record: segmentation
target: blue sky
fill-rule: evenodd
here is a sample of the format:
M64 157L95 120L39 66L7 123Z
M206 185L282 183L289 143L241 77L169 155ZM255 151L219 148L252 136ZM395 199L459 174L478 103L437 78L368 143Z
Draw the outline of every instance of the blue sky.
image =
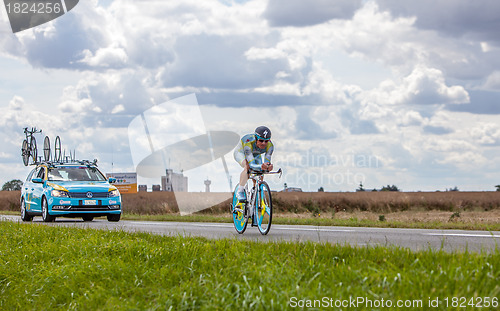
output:
M500 158L500 3L496 1L399 1L395 0L341 1L311 0L185 1L89 0L80 2L72 11L49 23L13 34L4 7L0 11L0 184L12 179L24 179L29 169L23 166L20 155L23 126L37 126L52 138L59 134L65 150L75 150L79 158L99 159L103 172L129 172L135 170L129 145L128 126L133 119L148 109L185 95L195 93L206 130L228 130L244 136L263 123L271 128L276 149L273 161L286 172L281 180L271 179L273 188L279 190L285 183L312 192L323 186L327 191L354 191L361 181L369 190L393 183L405 191L433 191L456 187L464 191L492 191L499 184ZM204 191L204 179L211 178L213 191L226 191L229 187L220 161L183 172L190 177L190 191ZM229 150L225 157L234 183L240 171ZM196 119L184 118L186 126L197 127ZM160 183L154 180L140 179L144 183Z

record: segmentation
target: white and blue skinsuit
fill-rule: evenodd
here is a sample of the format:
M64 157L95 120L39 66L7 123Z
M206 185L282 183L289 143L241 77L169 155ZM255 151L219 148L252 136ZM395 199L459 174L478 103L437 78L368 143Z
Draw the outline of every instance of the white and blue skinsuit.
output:
M234 157L237 162L243 167L245 167L245 159L249 164L249 165L252 170L261 171L261 167L262 163L270 163L272 154L274 150L274 147L271 141L267 142L266 148L262 149L258 148L256 144L256 139L255 134L248 134L243 136L236 147L234 151ZM262 154L265 157L262 161Z

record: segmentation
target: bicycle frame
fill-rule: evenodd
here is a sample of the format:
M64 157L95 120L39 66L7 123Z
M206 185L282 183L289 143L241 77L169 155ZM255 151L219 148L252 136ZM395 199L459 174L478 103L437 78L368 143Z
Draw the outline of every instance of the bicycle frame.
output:
M248 200L244 203L236 201L233 193L233 202L231 205L231 210L233 214L233 219L237 232L241 234L245 231L249 217L252 218L252 222L251 226L257 226L262 235L268 234L271 225L272 217L272 201L270 188L263 179L265 174L280 174L281 177L282 172L280 168L277 172L267 172L251 171L250 173L249 180L245 186L245 190ZM253 183L250 189L248 189L250 182ZM264 217L267 220L263 221Z
M33 134L42 133L42 130L37 130L36 127L32 127L31 130L28 130L27 126L25 129L24 127L24 132L26 137L26 141L27 139L28 143L31 143L31 141L34 137Z

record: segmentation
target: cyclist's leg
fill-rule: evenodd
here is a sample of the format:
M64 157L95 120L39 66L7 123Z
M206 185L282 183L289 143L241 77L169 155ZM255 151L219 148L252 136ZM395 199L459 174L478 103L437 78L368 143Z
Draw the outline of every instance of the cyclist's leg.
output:
M236 196L239 201L242 202L246 200L246 194L244 188L249 178L249 173L248 175L249 170L249 166L247 161L245 160L241 160L243 161L239 162L242 167L243 167L243 171L241 172L240 177L239 183L235 190L236 192Z
M249 178L249 165L247 161L245 159L243 162L243 170L240 175L240 180L239 185L242 187L244 187L246 184Z

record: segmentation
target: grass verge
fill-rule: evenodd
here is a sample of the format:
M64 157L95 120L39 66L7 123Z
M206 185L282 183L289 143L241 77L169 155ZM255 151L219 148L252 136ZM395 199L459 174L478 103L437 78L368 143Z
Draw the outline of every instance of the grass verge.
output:
M366 213L353 213L346 213L341 217L334 218L330 217L314 217L307 214L278 214L273 216L273 224L298 225L327 226L366 227L391 228L432 229L482 230L487 231L500 231L500 222L497 221L499 215L488 215L492 212L480 212L470 217L461 219L452 216L455 214L449 212L447 213L439 212L446 215L440 217L432 216L427 219L423 217L418 218L410 216L402 217L394 216L405 212L393 213L391 216L385 217L370 215L372 217L366 217ZM232 217L228 214L195 214L183 216L177 213L154 215L123 213L121 220L157 221L198 222L209 222L232 223ZM1 211L0 214L13 215L20 215L19 211ZM432 214L432 212L426 212L426 214ZM482 215L477 217L475 215Z
M262 243L236 239L208 240L203 238L169 237L139 233L116 232L5 222L0 223L0 309L7 310L282 310L297 306L338 309L335 304L347 304L349 309L363 310L382 309L373 307L373 304L390 303L394 306L399 302L412 305L412 310L428 310L431 303L438 302L437 310L453 309L453 297L463 297L476 305L482 301L482 310L497 310L500 293L500 251L485 253L426 251L413 252L402 248L371 247L359 248L331 244L282 242ZM487 296L489 307L484 307Z
M445 220L439 219L424 220L418 219L407 220L405 219L394 219L376 220L363 218L362 214L354 213L350 213L347 217L341 218L313 217L306 214L282 214L274 215L272 220L273 224L300 225L327 226L369 227L390 228L434 229L482 230L489 231L500 231L500 223L494 221L482 222L454 220L450 215ZM232 217L228 214L195 214L184 216L177 214L149 215L126 214L121 217L125 220L162 221L195 222L215 222L232 223ZM453 215L451 212L447 214Z

